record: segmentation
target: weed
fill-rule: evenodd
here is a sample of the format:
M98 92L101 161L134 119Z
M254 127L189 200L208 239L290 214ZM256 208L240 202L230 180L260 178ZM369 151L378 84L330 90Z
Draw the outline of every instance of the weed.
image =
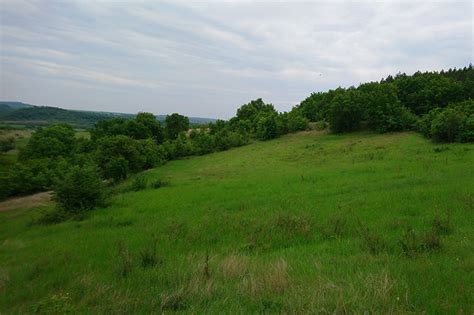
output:
M400 242L403 252L406 256L411 257L415 256L418 253L435 251L440 249L442 244L440 239L438 235L433 231L425 233L417 233L412 229L408 229L404 234Z
M141 265L143 268L154 267L161 264L162 260L158 257L157 253L157 249L158 239L154 236L151 244L143 248L139 253Z
M136 177L135 178L130 186L130 190L135 191L139 191L147 188L147 181L145 177L140 175Z
M37 314L65 314L74 313L74 311L69 293L58 293L44 299L39 302L33 306L33 312Z
M158 180L153 181L151 185L152 188L156 189L170 185L169 184L169 183L161 179L156 179Z
M373 232L367 227L360 224L359 233L360 236L363 241L364 247L368 249L370 253L374 255L379 253L386 249L386 244L384 240L378 235Z
M210 279L210 275L211 275L210 271L209 262L209 252L207 249L206 253L204 265L203 272L205 279Z
M440 216L439 215L434 218L432 222L432 230L434 234L439 235L447 235L452 233L452 227L450 221L450 216L448 212L444 218Z
M229 278L242 278L248 274L249 268L249 260L247 256L235 255L231 255L225 258L221 263L221 270L224 277Z
M449 147L445 146L441 146L437 147L434 147L433 150L435 153L439 153L449 150Z
M123 278L128 276L131 272L133 267L133 261L128 248L124 243L123 241L119 241L118 243L117 241L117 259L118 259L116 267L116 273L119 278Z
M348 225L348 221L347 220L343 215L339 214L333 214L328 220L326 224L321 230L322 234L324 238L339 238L347 234Z
M179 289L173 292L169 293L163 293L161 296L161 312L168 311L178 311L186 309L188 306L188 302L186 297L186 293L184 288L179 288Z
M45 212L37 219L36 223L42 225L48 225L57 224L68 220L71 218L71 214L61 209L53 209L55 210Z

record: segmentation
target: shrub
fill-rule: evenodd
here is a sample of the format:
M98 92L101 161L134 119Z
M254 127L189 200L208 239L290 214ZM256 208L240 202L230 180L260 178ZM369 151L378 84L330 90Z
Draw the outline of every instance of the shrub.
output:
M117 241L117 263L115 267L115 271L117 276L120 278L124 278L128 276L132 271L133 267L133 260L130 253L128 248L126 245L123 241L119 241L118 243Z
M459 138L460 134L464 127L464 123L467 117L460 111L454 108L447 108L441 112L435 117L431 123L431 135L435 141L444 142L453 142Z
M54 191L54 198L58 203L61 208L69 212L78 212L92 209L102 204L104 200L104 186L96 166L91 165L81 167L79 166L74 166L68 171L63 180L58 182Z
M104 176L107 178L112 178L114 182L118 182L119 181L127 178L129 170L128 165L128 161L124 158L122 156L118 156L111 159L105 166L104 172Z
M330 127L333 132L338 133L354 131L359 129L363 115L363 111L360 105L360 94L356 91L352 90L344 93L336 95L332 100L330 109L329 116Z
M324 121L318 121L313 124L315 130L319 131L326 130L328 127L328 123Z
M27 145L20 153L20 159L24 160L27 159L31 159L52 158L61 156L65 157L70 156L74 153L74 149L76 142L74 129L70 126L65 124L58 124L43 129L41 128L33 133Z
M144 268L150 267L154 267L162 263L161 259L158 257L157 250L157 246L158 240L157 238L153 238L152 243L147 246L146 246L139 252L141 265Z
M161 179L158 179L156 180L151 184L152 188L157 189L168 185L168 182L165 181Z
M436 231L434 230L424 233L418 233L411 229L408 229L402 237L400 244L402 248L403 253L409 257L413 257L416 253L428 252L437 250L441 248L441 241Z
M0 153L5 153L13 149L14 149L14 138L12 137L4 139L0 139Z
M135 191L139 191L147 188L147 181L145 177L141 175L138 176L137 177L136 176L131 185L131 190Z
M260 114L260 115L257 121L256 130L256 135L258 139L263 140L267 140L272 139L278 136L278 134L277 115L273 113L268 113L270 114Z
M474 141L474 100L470 100L459 103L453 104L444 109L439 108L435 108L421 118L418 125L419 129L426 137L430 137L439 142L470 142Z

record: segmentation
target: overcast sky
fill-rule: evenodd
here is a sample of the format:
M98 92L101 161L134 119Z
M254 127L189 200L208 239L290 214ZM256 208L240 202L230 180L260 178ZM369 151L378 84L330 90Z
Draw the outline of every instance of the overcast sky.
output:
M347 2L239 1L213 2L173 1L167 2L145 1L41 1L1 0L1 57L0 100L14 100L35 104L57 106L66 108L134 113L144 111L162 114L177 112L190 116L230 118L241 104L260 97L281 111L288 110L312 92L374 80L399 72L412 73L417 70L437 70L465 66L473 61L473 2L434 1Z

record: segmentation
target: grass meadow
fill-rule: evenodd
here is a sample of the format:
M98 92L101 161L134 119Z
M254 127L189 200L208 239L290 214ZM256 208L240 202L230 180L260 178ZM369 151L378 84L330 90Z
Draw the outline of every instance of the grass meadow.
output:
M148 183L148 188L138 191L127 190L133 178L123 184L111 197L108 207L92 211L86 218L52 225L37 224L42 213L53 210L53 203L34 208L0 212L0 313L151 313L158 312L209 313L386 313L473 314L474 308L474 146L467 144L434 144L415 133L331 135L311 130L210 155L174 161L141 174Z

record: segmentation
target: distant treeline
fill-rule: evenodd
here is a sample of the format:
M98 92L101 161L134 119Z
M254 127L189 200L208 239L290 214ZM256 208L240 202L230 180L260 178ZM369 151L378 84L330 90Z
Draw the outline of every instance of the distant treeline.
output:
M72 110L68 110L60 108L47 106L37 106L16 102L0 102L0 122L7 124L21 124L30 127L45 126L57 123L66 123L71 125L76 128L92 128L98 121L114 118L132 119L136 116L134 114L116 113ZM215 121L214 119L194 117L190 117L191 124L200 124ZM158 114L157 119L163 121L166 116Z
M333 133L367 130L382 132L416 130L437 141L474 141L474 71L471 65L465 68L439 72L416 73L411 76L399 74L394 77L390 76L378 82L365 83L357 87L343 88L313 94L288 112L278 113L273 106L258 99L241 106L234 117L227 121L219 120L190 129L190 122L188 118L177 113L166 116L163 124L151 113L138 113L133 119L115 118L98 121L90 131L90 139L76 138L73 128L69 125L61 124L38 129L32 136L27 146L20 152L18 162L0 186L0 197L4 197L54 189L63 200L58 200L66 209L91 209L99 198L91 197L105 181L111 185L125 179L131 174L161 165L167 161L187 156L206 154L244 145L254 140L269 140L285 134L307 129L310 121L315 128L325 129L327 125ZM63 199L72 198L70 203Z
M294 108L300 111L309 121L324 121L328 122L332 131L336 133L360 130L372 130L378 132L385 132L411 130L416 130L437 141L446 142L458 141L463 142L474 142L474 107L473 103L474 95L474 69L471 64L469 67L438 72L418 72L411 76L404 74L398 74L394 77L390 76L378 82L373 82L362 84L357 87L341 88L312 94Z

